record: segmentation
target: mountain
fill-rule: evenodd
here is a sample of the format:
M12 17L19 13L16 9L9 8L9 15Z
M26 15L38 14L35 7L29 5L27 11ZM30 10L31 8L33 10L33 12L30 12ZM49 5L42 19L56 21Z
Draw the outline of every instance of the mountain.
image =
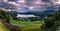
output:
M45 18L44 17L52 14L57 11L53 10L45 10L43 11L36 12L32 11L26 12L21 13L16 11L10 11L10 14L15 16L16 15L17 17L17 14L22 14L22 16L25 15L33 15L37 16L41 18Z

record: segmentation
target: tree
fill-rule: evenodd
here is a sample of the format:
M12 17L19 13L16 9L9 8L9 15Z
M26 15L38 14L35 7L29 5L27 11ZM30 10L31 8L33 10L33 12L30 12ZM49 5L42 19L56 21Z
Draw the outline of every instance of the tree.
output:
M4 20L5 22L9 23L10 19L9 18L9 14L3 10L0 10L0 18Z
M60 9L57 11L51 16L44 19L46 27L45 25L45 27L51 31L57 30L55 29L60 26Z

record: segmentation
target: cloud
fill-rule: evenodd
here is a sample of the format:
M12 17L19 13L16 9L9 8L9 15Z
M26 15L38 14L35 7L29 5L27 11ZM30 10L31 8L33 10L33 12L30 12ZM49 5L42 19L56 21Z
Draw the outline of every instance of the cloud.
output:
M23 5L23 3L21 4L22 3L18 4L19 3L15 2L17 0L12 1L13 0L0 0L0 7L7 8L13 9L14 7L16 9ZM18 0L19 1L21 0Z
M18 1L16 0L7 0L10 1Z
M15 2L20 3L24 4L25 2L25 0L19 0Z
M2 2L7 2L9 0L5 0Z
M50 0L41 0L44 2L50 2Z
M27 7L30 9L28 10L31 10L35 8L32 6Z
M17 6L17 7L21 5L19 4L18 4L15 2L6 2L9 4Z
M51 2L55 4L56 6L56 4L60 4L60 0L52 0Z
M3 8L10 8L13 9L14 7L15 9L21 8L22 9L25 8L24 11L26 8L24 5L28 6L27 8L29 8L29 9L43 9L44 8L45 9L46 7L50 7L54 5L57 5L60 4L60 0L0 0L0 7L3 7ZM53 3L53 4L52 4ZM21 8L22 7L22 8Z

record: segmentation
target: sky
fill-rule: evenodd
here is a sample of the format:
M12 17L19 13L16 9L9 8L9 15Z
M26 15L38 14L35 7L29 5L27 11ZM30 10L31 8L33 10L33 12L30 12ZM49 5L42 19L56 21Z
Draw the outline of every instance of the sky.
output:
M22 10L37 10L38 9L39 10L46 9L46 7L53 7L54 8L59 6L60 5L60 0L0 0L0 7L5 8L19 10L17 11ZM58 6L54 6L57 5L58 5Z

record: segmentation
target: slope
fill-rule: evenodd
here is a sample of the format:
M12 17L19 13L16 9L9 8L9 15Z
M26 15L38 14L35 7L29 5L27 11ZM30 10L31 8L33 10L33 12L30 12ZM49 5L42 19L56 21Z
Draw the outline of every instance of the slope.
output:
M9 29L5 27L2 23L1 21L0 24L0 31L9 31Z

